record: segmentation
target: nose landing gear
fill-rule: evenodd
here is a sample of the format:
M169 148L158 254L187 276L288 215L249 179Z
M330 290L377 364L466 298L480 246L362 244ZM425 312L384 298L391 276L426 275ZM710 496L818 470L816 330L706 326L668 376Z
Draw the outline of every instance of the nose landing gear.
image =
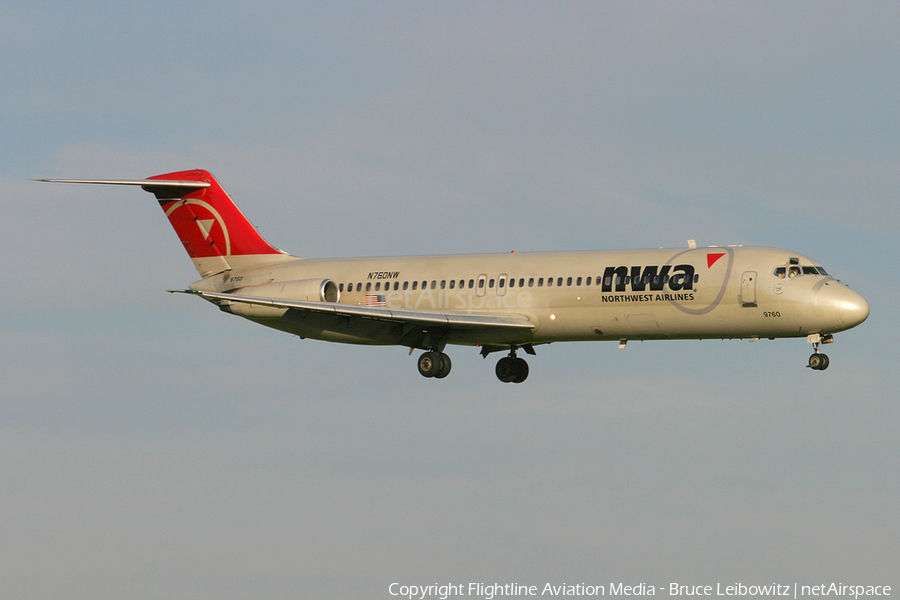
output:
M830 363L829 357L825 354L819 352L819 347L822 343L826 344L834 342L833 336L829 334L822 335L820 334L813 334L808 336L808 340L814 345L814 352L809 358L807 367L812 369L821 371L827 369Z

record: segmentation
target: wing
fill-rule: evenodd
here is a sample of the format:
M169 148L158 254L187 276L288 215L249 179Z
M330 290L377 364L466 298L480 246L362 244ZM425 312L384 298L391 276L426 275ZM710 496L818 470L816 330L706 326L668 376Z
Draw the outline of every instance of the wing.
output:
M183 293L197 295L216 304L234 302L313 312L321 314L355 317L407 325L453 329L500 329L527 332L534 329L534 324L522 315L511 313L466 313L449 311L445 312L413 309L397 309L312 301L305 301L240 295L192 290L167 290L174 293Z

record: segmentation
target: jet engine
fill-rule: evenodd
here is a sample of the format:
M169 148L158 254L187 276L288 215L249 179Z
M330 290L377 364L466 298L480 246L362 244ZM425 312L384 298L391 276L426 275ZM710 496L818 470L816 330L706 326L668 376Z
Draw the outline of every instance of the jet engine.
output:
M306 279L246 287L233 291L237 295L278 299L338 303L340 295L338 286L331 279ZM247 303L227 301L219 304L220 309L229 313L253 319L280 319L288 309Z
M340 294L337 284L329 279L305 279L300 280L281 282L243 288L235 292L242 295L271 298L338 303Z

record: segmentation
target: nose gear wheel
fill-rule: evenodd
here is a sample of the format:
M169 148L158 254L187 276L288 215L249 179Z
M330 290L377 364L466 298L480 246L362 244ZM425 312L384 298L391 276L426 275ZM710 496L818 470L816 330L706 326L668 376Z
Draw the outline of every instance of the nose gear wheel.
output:
M825 335L813 342L814 352L809 358L808 364L808 368L821 371L827 369L830 363L830 361L827 355L819 352L820 343L831 343L833 340L833 336L829 335Z
M816 352L809 357L808 367L814 370L824 370L830 365L830 361L827 355L822 353Z

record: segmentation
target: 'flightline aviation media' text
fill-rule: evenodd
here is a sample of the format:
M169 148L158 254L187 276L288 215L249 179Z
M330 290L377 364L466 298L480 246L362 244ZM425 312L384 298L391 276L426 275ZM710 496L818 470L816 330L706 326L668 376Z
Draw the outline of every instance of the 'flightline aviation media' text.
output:
M697 585L670 583L665 586L656 586L644 583L629 585L621 583L599 584L557 584L529 585L517 583L455 583L418 585L394 582L389 585L388 593L392 596L415 600L437 599L444 600L455 597L469 597L493 600L500 598L538 596L550 597L645 596L666 595L673 597L715 596L720 597L760 597L771 598L784 597L793 599L827 597L859 599L873 597L890 597L892 586L878 585L854 585L837 582L808 585L795 583L789 584L769 583L758 585L745 584L740 582Z

